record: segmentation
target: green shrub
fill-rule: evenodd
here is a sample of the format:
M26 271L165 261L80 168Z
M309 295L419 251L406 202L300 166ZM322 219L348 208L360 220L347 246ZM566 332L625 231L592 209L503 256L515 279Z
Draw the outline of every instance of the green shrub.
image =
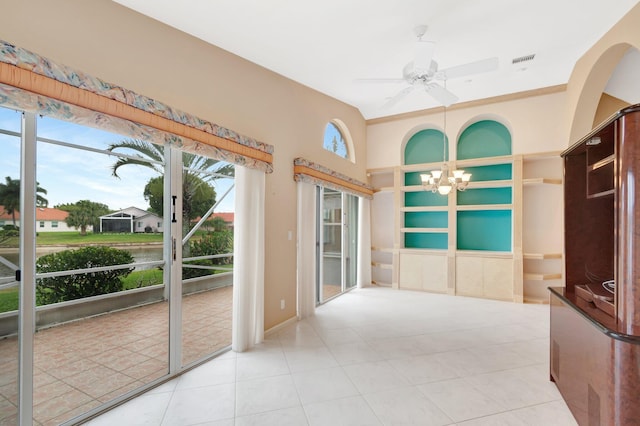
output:
M36 300L38 305L54 303L120 291L124 288L121 278L125 277L135 269L133 268L120 269L37 279L36 292ZM36 262L36 269L38 273L52 272L127 264L135 261L129 251L102 246L96 247L86 247L74 250L67 250L42 256Z
M205 234L200 240L190 242L190 257L203 256L230 253L233 251L233 232L230 230L223 230ZM228 257L188 262L188 264L208 266L228 264L232 263L232 258ZM213 270L198 269L183 267L183 279L213 274Z

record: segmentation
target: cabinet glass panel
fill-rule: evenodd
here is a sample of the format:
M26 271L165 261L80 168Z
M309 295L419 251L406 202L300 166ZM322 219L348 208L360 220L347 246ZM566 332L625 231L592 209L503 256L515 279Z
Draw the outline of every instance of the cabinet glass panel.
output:
M434 249L447 249L448 245L448 233L405 233L405 248Z
M448 212L405 212L405 221L404 223L405 227L422 228L446 228L448 225Z
M457 212L457 250L465 250L511 251L512 247L512 212L509 210L475 210L473 211L461 211Z
M511 204L512 200L512 187L506 187L502 188L488 188L468 189L463 192L457 192L457 201L458 205L476 205L499 204Z
M468 167L464 167L465 172L472 174L471 182L499 180L508 180L512 179L512 164L497 164L495 165Z
M418 191L414 192L407 192L404 194L405 200L405 206L408 207L433 206L447 206L448 202L448 198L443 196L438 193L434 193L430 191Z

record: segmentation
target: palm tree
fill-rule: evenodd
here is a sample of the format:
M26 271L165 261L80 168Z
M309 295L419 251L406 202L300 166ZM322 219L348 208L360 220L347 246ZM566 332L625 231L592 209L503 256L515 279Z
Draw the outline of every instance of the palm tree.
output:
M14 228L16 225L16 219L15 214L20 208L20 188L21 184L19 179L13 179L8 176L5 179L5 183L0 183L0 205L3 205L6 212L12 216L13 224ZM48 207L48 200L43 197L40 193L47 194L46 190L40 187L37 182L36 191L36 207Z
M192 209L191 203L193 202L194 194L198 194L198 186L209 183L221 177L234 176L234 165L199 155L183 152L183 213L185 217L185 225L188 225ZM160 164L164 163L164 146L137 139L127 139L111 145L106 149L110 151L123 150L136 151L133 156L119 158L112 167L112 176L119 177L117 172L120 167L127 165L138 165L148 167L163 176L164 168ZM156 162L151 164L150 160Z
M109 151L128 149L136 152L135 157L119 158L112 167L112 172L113 176L118 177L117 170L124 165L134 164L148 167L160 174L164 173L163 167L157 164L148 162L150 160L160 163L164 163L164 146L137 139L126 139L118 143L112 144L106 149ZM212 172L226 176L234 176L234 166L214 159L194 154L183 152L183 166L188 169ZM200 178L205 181L212 181L219 177L207 174ZM185 169L185 173L189 173L193 174L195 173Z

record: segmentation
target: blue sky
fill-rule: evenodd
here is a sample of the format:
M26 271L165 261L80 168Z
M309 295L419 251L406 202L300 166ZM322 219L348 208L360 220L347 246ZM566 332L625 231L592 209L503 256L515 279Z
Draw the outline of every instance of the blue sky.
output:
M347 158L347 147L343 137L339 130L333 123L329 123L326 127L324 136L323 147L328 150L334 152L338 155L344 158Z
M112 175L111 167L117 161L115 157L83 150L39 142L37 146L37 180L42 188L47 190L46 197L50 207L64 203L73 203L85 199L106 204L114 211L131 206L147 209L148 205L143 196L144 187L151 178L159 175L148 167L136 166L125 166L118 170L119 179ZM124 140L123 136L88 127L44 117L38 118L37 125L38 136L79 145L104 149L110 144ZM4 182L6 175L18 180L20 172L20 138L0 134L0 179ZM20 132L21 115L17 112L0 107L0 128ZM221 212L234 210L233 190L215 211ZM229 178L215 182L214 186L220 198L232 182Z

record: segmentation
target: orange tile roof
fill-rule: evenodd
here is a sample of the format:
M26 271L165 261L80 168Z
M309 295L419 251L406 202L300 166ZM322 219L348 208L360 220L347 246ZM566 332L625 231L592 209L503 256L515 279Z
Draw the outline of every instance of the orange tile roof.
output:
M69 213L65 211L54 208L47 208L38 207L36 210L36 221L63 221L67 218ZM13 219L11 215L7 213L3 206L0 205L0 220L10 221ZM15 215L16 222L20 217L20 213L16 210Z
M233 223L234 221L234 212L220 212L218 213L213 213L211 217L212 218L217 217L221 217L225 222L229 223Z

